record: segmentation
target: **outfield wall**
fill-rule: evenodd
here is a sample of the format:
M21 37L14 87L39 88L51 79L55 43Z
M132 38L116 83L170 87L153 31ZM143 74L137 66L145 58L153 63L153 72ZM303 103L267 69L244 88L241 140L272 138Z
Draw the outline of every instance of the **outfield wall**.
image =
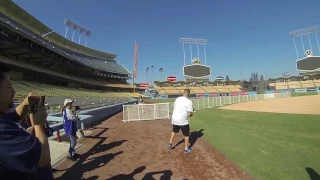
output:
M238 92L220 93L206 93L192 94L191 93L190 98L203 98L212 97L231 96L254 95L258 93L255 91L251 91L249 92ZM265 91L265 94L269 94L288 93L306 93L311 95L314 94L318 94L319 91L320 93L320 87L315 87L311 88L307 88L293 89L277 90L273 90ZM173 94L175 95L169 94L162 94L157 97L159 99L161 99L176 98L180 96L182 95L180 94Z
M320 87L314 87L310 88L306 88L292 89L274 90L266 91L265 92L266 94L277 93L302 93L315 92L315 94L320 91Z
M206 93L190 94L189 98L201 98L214 97L227 96L231 96L248 95L253 95L258 94L254 91L250 92L237 92L221 93ZM176 98L182 95L180 94L160 94L157 98L157 99L161 99Z

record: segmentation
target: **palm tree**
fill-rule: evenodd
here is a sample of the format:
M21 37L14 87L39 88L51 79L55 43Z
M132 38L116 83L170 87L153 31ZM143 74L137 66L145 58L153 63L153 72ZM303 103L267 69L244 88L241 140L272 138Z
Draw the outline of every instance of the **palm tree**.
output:
M153 82L152 83L153 80L153 76L152 78L153 74L153 70L154 66L152 64L151 67L151 81L150 85L152 86Z
M161 67L160 66L159 70L161 77L160 81L162 81L162 76L163 68Z
M147 67L146 70L146 84L148 81L148 75L149 67Z

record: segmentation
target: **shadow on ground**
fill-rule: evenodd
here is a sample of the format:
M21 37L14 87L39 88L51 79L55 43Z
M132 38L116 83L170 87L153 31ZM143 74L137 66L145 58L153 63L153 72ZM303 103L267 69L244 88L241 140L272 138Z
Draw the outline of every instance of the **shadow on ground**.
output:
M202 129L198 131L194 131L190 133L189 140L190 144L189 147L192 148L198 139L202 137L204 133L203 134L204 129ZM184 143L184 139L183 139L177 143L173 148L173 149L180 145L180 144Z
M122 144L128 140L125 140L112 142L108 144L101 144L108 138L106 137L99 137L103 134L109 129L107 128L98 128L102 130L95 136L87 137L88 138L99 139L99 141L87 152L81 155L78 161L70 168L65 170L65 173L58 178L55 178L58 180L83 179L83 174L106 165L106 164L112 160L117 156L122 154L123 152L124 151L120 151L116 153L111 153L103 155L88 159L90 155L96 154L107 151L115 147L122 145ZM94 176L87 179L94 180L99 178L100 177ZM58 171L62 171L64 170L60 170Z
M320 176L313 168L307 167L306 170L309 175L310 179L311 180L320 180Z
M146 168L146 166L141 166L137 168L131 173L127 174L120 174L112 177L107 180L133 180L135 175L136 175L143 172ZM171 170L162 170L164 171L159 171L146 173L142 180L155 180L154 175L162 174L162 177L161 175L160 180L166 180L171 179L172 174L173 174Z

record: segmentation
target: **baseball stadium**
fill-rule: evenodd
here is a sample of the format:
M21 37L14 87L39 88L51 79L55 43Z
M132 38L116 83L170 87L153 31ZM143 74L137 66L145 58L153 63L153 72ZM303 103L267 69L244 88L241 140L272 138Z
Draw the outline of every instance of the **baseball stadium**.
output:
M210 179L243 180L247 179L268 180L310 180L320 179L320 162L317 157L320 153L320 123L319 119L320 109L320 57L314 56L311 50L306 51L305 57L296 61L298 76L292 76L287 73L281 77L264 79L259 77L257 73L252 75L251 81L233 80L220 76L211 80L211 67L207 65L206 59L195 58L189 63L182 66L184 79L178 81L176 75L167 76L166 81L155 80L149 84L128 83L136 74L117 62L117 55L83 46L66 38L55 32L26 11L10 0L0 0L0 63L10 67L12 84L16 92L14 101L18 104L31 92L45 97L48 115L47 120L55 133L49 137L51 164L55 169L54 176L56 180L85 179L148 179L174 179L205 180ZM170 121L176 98L182 96L185 89L189 89L194 113L190 119L190 146L194 150L190 153L183 153L183 134L177 134L173 142L173 149L167 148L172 126ZM63 120L61 116L62 102L67 98L75 100L75 105L81 108L78 125L80 133L76 150L82 156L76 161L70 161L66 158L69 147L69 142L63 129ZM208 40L184 38L179 40L183 45L193 43L206 44ZM69 28L78 27L75 23L68 21ZM138 103L141 96L143 103ZM300 36L296 33L293 37Z

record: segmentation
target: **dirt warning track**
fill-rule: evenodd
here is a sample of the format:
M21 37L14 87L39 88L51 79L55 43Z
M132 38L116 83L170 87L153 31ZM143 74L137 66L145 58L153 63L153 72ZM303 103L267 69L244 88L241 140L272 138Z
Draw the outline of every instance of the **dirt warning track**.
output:
M193 152L188 154L183 154L183 143L178 144L173 150L166 149L171 131L171 125L169 120L162 120L144 121L125 123L122 122L122 113L121 113L105 121L93 128L94 133L80 142L85 145L77 152L81 154L81 158L76 162L65 160L57 167L60 171L55 173L55 178L63 180L77 179L88 179L92 180L101 179L119 179L123 180L130 179L175 179L180 180L184 179L195 180L217 179L221 180L224 179L233 180L252 179L249 175L244 172L220 153L207 144L201 137L203 134L198 130L191 133L191 142L193 145ZM180 133L174 140L174 145L184 138Z

